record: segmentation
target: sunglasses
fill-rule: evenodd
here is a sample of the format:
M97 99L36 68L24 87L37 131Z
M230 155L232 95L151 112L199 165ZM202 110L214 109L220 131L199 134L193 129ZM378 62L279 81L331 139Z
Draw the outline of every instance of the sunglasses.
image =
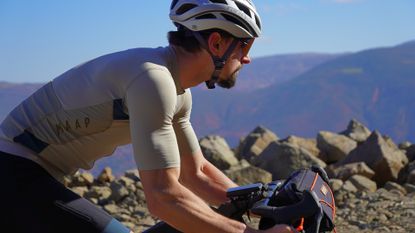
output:
M253 38L241 38L243 39L238 39L241 44L241 48L244 56L247 56L249 52L249 51L251 48L255 39Z

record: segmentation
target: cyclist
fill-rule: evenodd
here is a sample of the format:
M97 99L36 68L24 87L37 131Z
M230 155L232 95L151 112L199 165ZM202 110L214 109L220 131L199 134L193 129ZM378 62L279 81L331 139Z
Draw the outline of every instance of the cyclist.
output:
M169 46L162 48L137 48L102 56L82 64L64 73L42 87L16 107L5 119L0 126L0 173L3 178L3 188L0 194L6 216L1 218L1 227L9 232L78 232L129 233L129 229L101 210L63 186L60 182L65 175L72 174L80 168L91 169L95 160L111 154L117 146L132 142L136 161L150 212L183 232L258 232L243 224L224 217L212 211L206 203L217 205L226 201L225 191L236 185L203 157L195 134L189 121L192 102L189 88L206 81L208 88L214 88L215 84L229 89L234 85L239 70L250 61L248 50L261 32L261 20L251 0L173 0L171 6L170 17L179 30L168 33ZM279 225L265 232L290 232L290 227Z

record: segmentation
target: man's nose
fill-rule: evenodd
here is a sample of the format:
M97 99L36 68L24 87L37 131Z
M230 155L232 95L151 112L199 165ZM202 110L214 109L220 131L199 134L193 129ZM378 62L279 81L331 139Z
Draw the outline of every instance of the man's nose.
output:
M244 64L249 64L251 61L250 57L248 56L250 55L246 55L241 58L241 63Z

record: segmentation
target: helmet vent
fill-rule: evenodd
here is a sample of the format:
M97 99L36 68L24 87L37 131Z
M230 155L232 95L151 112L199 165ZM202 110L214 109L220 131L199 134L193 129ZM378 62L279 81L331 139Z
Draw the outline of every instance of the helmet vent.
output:
M261 23L259 22L261 22L257 15L255 15L255 20L257 25L260 30L261 28Z
M210 2L215 3L223 4L227 4L226 0L210 0Z
M241 23L240 20L239 20L236 18L230 15L225 14L221 14L225 19L232 22L248 31L249 31L246 27L246 26Z
M211 14L206 14L196 17L196 19L212 19L213 17L213 19L217 18L215 15Z
M244 5L239 2L236 1L235 3L239 9L249 16L250 17L251 17L251 13L249 9L250 8L248 8Z
M171 10L175 7L178 2L178 0L173 0L171 4L170 10Z
M181 15L194 8L198 6L194 4L185 4L181 6L176 12L177 15Z

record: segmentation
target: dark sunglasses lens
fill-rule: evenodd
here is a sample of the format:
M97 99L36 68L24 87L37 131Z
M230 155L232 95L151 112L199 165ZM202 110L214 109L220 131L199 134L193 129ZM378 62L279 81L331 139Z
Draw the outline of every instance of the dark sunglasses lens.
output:
M252 47L253 43L255 39L249 39L245 40L241 40L241 45L244 57L245 56L247 56L251 47Z

